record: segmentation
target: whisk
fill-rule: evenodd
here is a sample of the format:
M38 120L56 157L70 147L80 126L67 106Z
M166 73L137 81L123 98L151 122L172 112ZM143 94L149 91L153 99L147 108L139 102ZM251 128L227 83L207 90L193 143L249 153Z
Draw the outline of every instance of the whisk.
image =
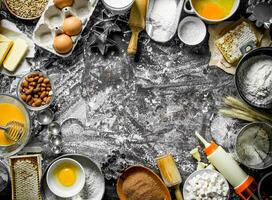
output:
M6 126L0 126L0 129L4 130L4 132L8 139L12 140L12 141L16 142L20 141L20 139L24 136L25 132L25 128L23 124L19 122L15 121L8 122Z

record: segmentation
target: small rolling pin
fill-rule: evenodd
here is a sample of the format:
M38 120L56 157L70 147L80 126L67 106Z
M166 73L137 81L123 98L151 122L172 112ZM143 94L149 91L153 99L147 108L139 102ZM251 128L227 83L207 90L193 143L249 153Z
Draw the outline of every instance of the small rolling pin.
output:
M130 17L128 22L129 24L129 26L132 32L131 38L129 43L127 52L131 55L135 55L137 51L138 41L138 37L140 32L144 30L145 26L146 15L148 3L148 0L135 0L130 13Z
M161 156L157 158L156 157L156 161L163 179L165 183L168 187L174 187L175 189L175 195L177 200L183 200L183 198L180 189L180 184L182 181L181 176L177 167L174 159L172 155L168 154L166 155Z

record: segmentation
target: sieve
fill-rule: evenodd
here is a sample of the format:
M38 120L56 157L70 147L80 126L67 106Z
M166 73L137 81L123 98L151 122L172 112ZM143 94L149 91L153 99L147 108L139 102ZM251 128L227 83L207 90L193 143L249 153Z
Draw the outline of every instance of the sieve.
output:
M272 127L271 125L264 122L255 122L246 125L240 130L236 138L235 145L235 152L240 162L244 165L250 168L259 170L268 168L268 167L272 166ZM254 161L257 163L249 162L248 160L249 156L253 156L253 154L249 155L249 151L245 149L246 144L251 145L252 149L254 149L254 154L259 156L260 162ZM255 138L250 138L250 131L248 130L253 129L251 128L255 128L259 130L258 131ZM268 142L262 145L262 141L261 140L263 139ZM261 135L259 131L263 130L262 134L264 134L265 135ZM244 155L243 154L247 154L247 157ZM245 138L247 138L246 141L245 143ZM262 147L265 146L266 144L266 147ZM262 150L259 149L262 148Z
M268 56L272 58L272 47L264 47L258 48L253 50L248 53L248 49L253 49L254 47L255 46L249 44L243 48L241 48L241 52L245 55L243 57L238 64L236 69L235 76L235 81L236 87L240 96L245 102L254 107L258 108L267 109L271 109L272 107L272 98L268 101L265 102L265 103L259 100L255 101L249 100L248 95L243 86L243 79L244 75L249 69L251 65L259 60L261 60L263 56Z

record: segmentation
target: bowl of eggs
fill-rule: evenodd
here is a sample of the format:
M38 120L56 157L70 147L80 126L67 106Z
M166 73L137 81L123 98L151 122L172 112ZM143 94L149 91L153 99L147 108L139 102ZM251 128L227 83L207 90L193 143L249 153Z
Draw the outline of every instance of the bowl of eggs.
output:
M49 188L54 194L58 196L63 198L67 198L72 197L78 194L83 188L85 184L85 173L84 169L80 163L73 159L69 158L63 158L54 162L49 168L46 175L46 181Z
M206 22L211 24L221 22L225 20L230 18L237 10L239 6L240 2L240 0L185 0L185 2L184 11L189 14L194 14Z
M66 57L70 56L78 41L81 37L82 30L87 26L87 23L95 8L98 0L54 0L49 2L42 16L36 26L34 30L32 38L35 44L57 55L62 57Z

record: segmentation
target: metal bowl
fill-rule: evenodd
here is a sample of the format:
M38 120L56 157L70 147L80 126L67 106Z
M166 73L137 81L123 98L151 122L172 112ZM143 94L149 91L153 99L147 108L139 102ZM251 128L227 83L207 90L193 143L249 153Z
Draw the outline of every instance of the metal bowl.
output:
M256 60L263 58L260 56L268 56L272 58L272 48L270 47L263 47L255 49L254 50L244 55L243 57L238 64L236 69L235 76L235 82L237 90L242 99L247 103L252 106L257 108L266 109L271 109L272 107L272 98L267 102L269 103L264 103L260 101L259 102L250 100L247 93L246 92L243 87L242 80L243 75L248 68L248 63L249 61L254 63Z
M10 7L9 6L6 0L2 1L4 2L5 6L11 14L20 19L25 20L35 20L41 17L42 13L41 14L41 15L35 17L27 18L22 17L14 13Z
M30 110L35 111L39 111L43 110L47 108L51 105L53 101L55 96L54 93L54 87L53 82L45 73L38 71L33 71L29 73L28 73L22 77L17 86L17 96L24 105ZM22 83L28 75L35 74L33 73L38 73L43 75L44 77L48 78L51 84L51 89L53 93L51 97L51 101L48 104L37 107L33 107L29 105L21 99L20 94L20 88Z
M17 98L13 96L4 94L0 94L0 103L8 103L13 104L19 108L20 109L21 109L25 116L26 120L26 132L25 136L21 139L19 143L16 143L12 145L6 146L0 146L0 157L8 157L13 155L20 151L20 150L24 148L24 147L28 142L31 135L31 122L29 114L26 108L25 107L18 98Z
M272 172L270 172L268 173L262 177L263 178L259 181L258 186L258 196L260 200L267 200L263 198L263 194L264 190L263 192L264 187L267 187L268 190L271 191L271 182L269 183L270 182L268 181L272 181ZM268 180L269 178L270 180ZM271 196L270 197L271 199Z
M265 169L271 166L272 166L272 155L271 157L272 149L272 127L271 125L264 122L255 122L247 125L242 128L238 134L236 138L235 145L235 149L236 155L237 155L240 162L244 165L250 168L260 170ZM241 144L246 144L243 138L249 133L248 130L253 127L257 127L262 128L266 132L269 144L269 149L267 153L266 151L266 156L265 158L259 157L262 158L262 162L257 162L254 164L246 160L248 156L253 156L253 152L252 154L246 156L242 156L243 151L244 150L238 146ZM253 145L260 146L262 146L259 141L255 141L254 137L254 141L249 142ZM259 155L260 156L262 156L260 151L258 148L255 153ZM254 147L255 150L258 147Z
M6 189L9 183L10 179L9 180L9 175L8 170L5 164L1 161L0 162L0 193Z

